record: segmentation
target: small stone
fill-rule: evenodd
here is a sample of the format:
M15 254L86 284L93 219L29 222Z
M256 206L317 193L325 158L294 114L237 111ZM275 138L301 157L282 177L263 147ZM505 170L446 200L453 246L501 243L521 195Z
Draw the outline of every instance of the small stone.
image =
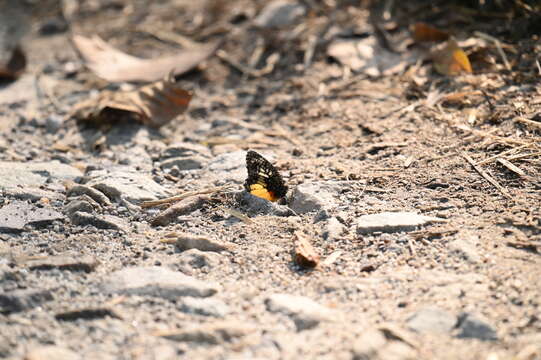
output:
M102 192L111 199L116 199L123 198L133 203L137 203L150 200L155 200L159 197L164 197L169 196L169 192L163 187L157 183L148 175L134 169L128 168L120 168L107 171L101 170L93 171L88 174L90 180L85 184Z
M469 263L476 264L481 262L481 258L475 246L479 241L479 237L475 235L471 234L459 234L457 239L452 241L448 244L448 248L451 255L457 256L469 262Z
M215 345L221 344L226 342L230 342L236 339L244 336L254 331L253 327L232 321L220 321L220 322L198 325L194 325L180 330L166 331L158 333L158 335L171 340L182 342L190 342Z
M274 294L265 299L265 304L268 311L273 312L280 312L290 317L294 322L298 331L312 328L316 326L322 321L327 321L333 319L333 311L327 307L323 306L308 298L301 296L297 296L285 294Z
M88 226L88 225L93 226L100 229L109 229L116 230L124 232L128 232L129 228L128 224L122 219L118 217L111 215L100 215L87 213L85 212L77 211L71 215L70 219L73 225Z
M292 195L292 201L290 206L292 210L299 214L302 214L315 211L327 210L337 206L336 201L333 194L337 194L339 190L338 185L333 182L313 182L311 183L306 183L298 185L295 189Z
M413 314L407 321L408 327L413 330L420 333L450 333L457 323L457 317L437 307L428 307L420 310Z
M22 231L26 225L41 226L49 224L54 221L63 219L64 215L48 207L41 207L22 201L14 201L0 209L0 232L15 232Z
M283 217L288 216L292 216L296 215L292 209L286 206L278 204L259 197L253 195L245 191L238 192L237 198L239 203L243 208L244 212L252 216L257 215L266 215L281 216Z
M80 360L82 359L80 355L68 349L57 346L52 345L40 347L33 349L25 355L25 360Z
M89 186L78 184L71 187L67 192L67 197L85 195L89 197L99 204L106 207L111 206L111 202L107 196L104 193Z
M335 217L330 217L325 225L324 229L322 234L324 239L330 241L334 241L340 239L341 236L345 229L344 225Z
M31 187L39 187L53 180L59 181L70 180L74 180L83 175L80 169L55 161L39 163L24 163L0 161L0 185L0 189L7 189Z
M46 129L48 133L55 133L60 129L62 125L64 120L63 117L55 114L52 114L46 118L46 124L45 122Z
M175 143L166 148L161 154L160 159L164 159L180 157L187 157L195 155L200 155L210 159L211 155L212 155L208 147L198 144L192 143L182 142L180 143Z
M92 272L100 263L93 257L88 255L76 256L58 255L56 256L49 256L43 259L37 259L29 260L24 263L30 270L46 270L55 269L71 271L77 271Z
M498 339L496 331L485 319L478 315L470 313L464 313L459 316L458 326L459 332L457 336L459 338L474 338L485 341L493 341Z
M191 249L183 252L179 255L178 262L179 268L182 272L187 273L191 273L193 269L197 269L206 268L210 270L217 267L222 261L222 256L217 253L211 252L204 252L200 250L196 249Z
M64 209L64 212L70 217L76 212L80 211L83 212L92 213L94 212L94 208L88 201L82 200L73 200L66 205Z
M229 250L232 246L232 244L227 244L224 242L219 241L203 236L198 236L187 234L184 234L176 236L176 245L179 249L183 251L191 249L197 249L203 251L221 252L222 251Z
M445 219L421 215L411 212L386 212L382 213L361 216L357 220L357 234L367 234L377 232L389 232L387 233L410 231L417 229L419 226L436 222L445 222Z
M200 156L194 155L195 156L183 157L176 157L167 159L161 162L161 169L170 169L176 166L177 169L181 171L200 169L203 168L206 162L206 159Z
M56 192L41 189L33 187L25 187L23 188L12 188L5 190L5 196L14 198L19 200L35 202L41 200L42 198L46 198L52 201L60 201L64 200L64 195Z
M359 339L353 344L353 360L414 360L418 359L418 355L412 346L393 337L387 337L384 332L378 329L370 329L363 332Z
M216 317L221 318L225 316L230 312L228 306L222 301L217 299L209 298L204 298L184 297L177 301L179 307L181 311L186 313L199 315Z
M164 268L155 266L157 267L137 267L129 268L117 271L109 275L102 284L103 291L107 293L115 293L131 295L151 296L160 297L170 300L175 300L181 296L206 297L214 295L218 290L216 285L201 281L187 275Z
M7 314L28 310L40 305L45 302L53 300L52 292L49 290L14 290L7 293L0 293L0 313Z
M254 20L255 25L262 28L269 28L282 27L294 24L304 15L306 11L305 7L298 3L286 0L275 0L266 4L259 14Z

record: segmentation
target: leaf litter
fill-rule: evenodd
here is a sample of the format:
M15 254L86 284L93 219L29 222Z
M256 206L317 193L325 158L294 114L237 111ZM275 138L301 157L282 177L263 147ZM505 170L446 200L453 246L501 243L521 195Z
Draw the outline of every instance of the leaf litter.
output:
M74 117L79 120L97 125L110 124L120 120L137 121L154 128L160 127L168 123L177 116L185 112L192 97L192 93L179 87L171 75L165 79L141 87L133 91L120 92L105 90L97 98L86 100L76 105L72 112Z

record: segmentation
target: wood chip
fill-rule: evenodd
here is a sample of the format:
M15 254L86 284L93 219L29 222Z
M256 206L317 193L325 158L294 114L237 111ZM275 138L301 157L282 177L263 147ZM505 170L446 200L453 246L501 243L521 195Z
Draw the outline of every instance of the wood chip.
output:
M304 268L313 268L317 266L321 260L319 255L310 243L307 237L302 232L297 231L295 234L295 263L300 266Z
M151 226L165 226L169 224L174 221L177 217L182 215L186 215L198 209L208 201L211 199L207 196L201 195L197 195L185 199L171 206L156 216L151 222Z

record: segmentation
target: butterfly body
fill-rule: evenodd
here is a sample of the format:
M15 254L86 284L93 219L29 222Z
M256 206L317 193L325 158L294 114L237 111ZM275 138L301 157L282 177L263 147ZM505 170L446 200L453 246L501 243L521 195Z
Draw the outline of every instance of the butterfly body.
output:
M255 196L274 202L285 196L287 192L287 187L277 169L268 161L255 151L248 151L246 158L246 163L248 175L244 185L247 192L248 192Z

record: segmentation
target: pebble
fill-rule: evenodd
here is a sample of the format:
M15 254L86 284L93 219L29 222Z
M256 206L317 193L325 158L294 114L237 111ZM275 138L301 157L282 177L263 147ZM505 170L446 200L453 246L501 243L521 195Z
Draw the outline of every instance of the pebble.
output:
M231 249L232 244L228 244L224 242L220 241L204 236L198 236L187 234L182 234L175 237L176 239L176 246L182 251L193 249L197 249L203 251L219 252Z
M292 195L292 201L290 205L291 209L297 213L302 214L310 212L325 210L336 207L337 204L333 194L338 194L339 186L334 182L330 181L328 182L314 182L301 184L296 187Z
M18 232L24 230L26 225L32 225L36 227L46 225L56 220L62 220L64 215L48 207L39 207L34 204L30 204L26 202L16 200L5 206L0 209L0 232Z
M36 348L29 351L25 357L25 360L81 360L82 358L80 355L68 349L58 346L50 345Z
M183 252L179 255L178 260L179 270L185 273L191 273L193 269L197 269L206 268L208 271L219 266L223 259L222 255L214 252L204 252L200 250L196 249L191 249Z
M187 313L221 318L227 315L230 311L228 306L222 301L218 299L208 298L204 298L184 297L177 300L178 308L183 312Z
M216 285L195 279L182 273L170 270L162 267L155 266L153 267L135 267L123 269L112 273L104 280L101 286L102 290L106 293L114 293L130 295L152 296L164 298L170 300L175 300L181 296L206 297L214 295L218 290Z
M150 200L155 200L159 197L164 197L169 196L169 192L163 187L154 181L151 176L131 168L121 168L107 171L103 170L99 170L91 171L88 175L89 181L85 184L100 191L106 195L111 199L118 199L122 197L128 201L135 203Z
M78 184L68 189L67 194L68 197L85 195L89 197L99 204L106 207L111 206L111 202L107 196L104 193L89 186Z
M498 339L496 331L484 318L479 315L474 314L470 313L464 313L459 316L458 327L459 332L457 336L459 338L473 338L485 341L493 341Z
M28 290L15 290L4 293L0 293L0 314L8 314L28 310L38 306L48 301L54 300L51 290Z
M179 157L169 158L161 162L161 169L170 169L176 166L178 170L182 171L200 169L204 167L207 160L200 156L195 155L187 157Z
M31 187L27 187L23 188L10 188L5 191L5 197L12 197L19 200L35 202L43 198L46 198L52 201L61 201L64 199L64 195L59 193L47 190Z
M447 220L434 217L421 215L411 212L384 212L379 214L364 215L358 218L356 222L358 234L367 234L377 232L385 232L389 233L396 232L412 231L418 228L419 226L436 222L444 222Z
M284 294L272 294L265 300L265 304L268 311L282 313L290 317L294 322L298 331L310 329L316 326L322 321L326 321L331 320L334 316L334 312L330 309L315 302L307 297Z
M421 309L408 318L407 324L410 329L420 333L450 333L457 324L457 317L444 310L436 307L427 307L422 309Z
M221 344L226 342L230 342L246 335L254 331L252 327L239 322L231 321L219 321L219 322L197 325L188 326L180 330L165 331L160 333L158 335L171 340L182 342L190 342L215 345Z
M275 0L266 4L259 14L254 20L255 25L261 28L271 28L287 26L294 24L305 14L306 10L304 6L296 2L285 0Z
M15 162L0 161L0 185L0 189L13 189L31 187L39 187L53 180L59 181L70 180L74 180L83 175L80 170L67 164L63 164L57 161L41 162L32 163L30 162L23 163Z
M70 218L72 225L86 226L90 225L100 229L110 229L125 232L129 232L129 227L128 223L124 220L118 217L111 215L103 215L91 214L86 212L78 211L74 212L76 213L71 214Z
M64 212L70 217L76 212L81 211L81 212L92 213L94 212L94 207L87 201L79 199L75 200L73 200L68 203L64 208Z
M25 261L24 263L30 270L46 270L55 269L71 271L78 271L91 272L100 264L93 256L87 255L79 255L75 256L63 255L57 255L55 256L49 256L43 259L34 259Z
M341 236L345 229L344 225L335 217L330 217L327 221L324 227L322 235L325 240L330 241L334 241L339 240Z
M64 119L62 116L55 114L54 114L47 116L45 124L47 132L53 134L57 132L61 127L64 121Z
M253 195L245 191L240 191L237 196L237 199L240 205L242 206L245 213L251 216L258 215L266 215L281 216L283 217L288 216L292 216L296 215L294 211L290 208L286 206L273 202L267 200Z
M212 155L208 147L199 144L182 142L172 144L165 149L161 154L160 159L162 160L170 158L184 157L188 157L198 155L208 158L210 158Z
M385 332L378 329L368 329L370 330L363 331L361 336L356 341L353 346L353 360L417 360L419 357L414 348L410 345L392 336L386 336Z

